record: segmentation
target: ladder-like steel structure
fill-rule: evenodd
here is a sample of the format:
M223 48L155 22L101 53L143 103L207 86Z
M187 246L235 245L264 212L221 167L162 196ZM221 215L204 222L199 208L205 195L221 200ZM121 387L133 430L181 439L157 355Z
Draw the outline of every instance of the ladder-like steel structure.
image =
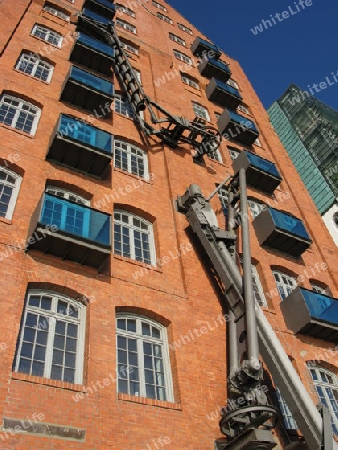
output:
M261 355L281 393L288 405L301 431L309 450L338 450L338 445L333 439L329 412L324 406L319 413L267 319L255 302L253 294L251 270L251 261L246 180L246 169L241 169L235 177L230 177L217 188L219 189L227 182L228 200L227 230L219 229L216 216L209 203L210 197L205 199L197 185L191 185L183 196L177 198L177 210L185 215L202 248L206 252L220 282L223 287L223 308L228 312L230 319L228 325L228 354L230 365L228 384L228 398L236 401L241 396L245 404L229 412L223 409L220 423L220 429L225 438L218 439L215 444L218 450L270 450L276 446L272 431L276 424L277 412L268 402L267 398L261 387L263 379L263 371L260 359ZM196 163L203 162L203 155L214 152L219 147L222 138L218 130L197 118L192 121L173 115L148 97L145 93L132 67L117 35L113 24L104 25L80 14L78 18L78 27L94 37L102 39L114 49L114 71L134 112L134 121L142 133L147 137L154 136L173 149L177 148L180 143L186 143L194 147L196 153L193 158ZM243 267L242 274L236 263L236 214L240 216L242 239ZM146 109L152 123L147 122L142 113Z

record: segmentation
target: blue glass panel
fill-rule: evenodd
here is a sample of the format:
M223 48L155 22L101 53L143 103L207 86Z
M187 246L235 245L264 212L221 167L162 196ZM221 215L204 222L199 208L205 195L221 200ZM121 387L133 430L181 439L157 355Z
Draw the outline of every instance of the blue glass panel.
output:
M201 38L198 38L198 42L203 46L209 49L214 51L216 53L220 53L221 51L219 47Z
M58 129L58 133L61 135L81 142L92 147L97 148L112 155L112 144L113 136L106 132L76 119L62 114L59 123Z
M212 58L208 58L209 63L210 63L215 66L226 72L231 73L229 67L225 64L220 61L216 60Z
M230 118L230 119L239 124L243 127L249 129L250 129L258 133L258 131L254 123L255 122L253 122L247 118L240 115L231 110L227 110L229 114Z
M89 9L85 8L83 8L82 13L84 16L90 19L94 20L103 24L110 24L112 23L111 19L109 19L94 12Z
M114 13L115 11L115 6L111 1L105 0L95 0L97 3L112 10Z
M108 56L113 57L114 55L114 49L108 45L101 42L81 32L78 37L78 42L79 42L89 47L107 55Z
M251 165L267 173L269 173L281 179L281 177L274 163L256 155L249 152L245 152L249 160Z
M217 79L215 79L216 83L217 86L221 89L226 91L242 100L242 97L237 89Z
M333 324L338 325L338 300L319 293L301 288L301 291L304 298L307 306L312 317Z
M43 205L39 222L44 225L57 226L59 230L88 240L97 243L107 246L111 245L110 231L111 227L111 217L108 215L85 206L77 204L59 197L45 193L44 198Z
M294 235L296 235L310 241L311 240L309 234L308 234L302 221L288 214L270 207L268 208L270 212L274 222L277 228L281 229Z
M89 86L93 88L98 91L102 92L110 96L114 95L113 94L113 84L99 77L93 75L77 67L72 66L70 74L70 79L76 80L82 84Z

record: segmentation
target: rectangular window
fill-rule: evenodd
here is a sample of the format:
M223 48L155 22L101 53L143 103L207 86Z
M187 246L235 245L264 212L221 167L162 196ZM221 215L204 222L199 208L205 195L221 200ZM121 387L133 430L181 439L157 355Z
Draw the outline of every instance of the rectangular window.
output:
M35 24L32 30L31 34L36 37L43 40L48 43L55 46L60 48L62 44L63 36L58 33L43 26L36 24Z
M165 12L168 10L162 5L154 0L152 0L152 2L153 6L154 6L159 9Z
M70 20L70 15L65 13L59 9L55 8L55 7L48 4L46 4L43 8L43 10L61 19L69 22Z
M3 217L11 221L13 215L14 209L19 191L22 178L15 173L10 171L3 167L1 167L0 170L0 217Z
M169 33L169 36L171 40L183 46L186 46L186 44L185 40L176 35L172 33Z
M191 77L187 75L182 73L181 76L181 78L182 82L198 90L199 90L199 87L198 82Z
M137 55L139 54L138 48L135 47L131 45L120 40L122 48L125 50L134 54Z
M192 102L194 112L196 116L201 118L207 121L210 121L209 113L205 107L196 102Z
M234 81L235 80L229 79L226 83L231 86L235 88L235 89L239 89L239 88L238 84Z
M115 22L117 26L126 30L134 34L136 34L136 27L127 22L117 18Z
M178 23L177 26L178 24L178 28L187 33L191 35L193 35L193 33L191 29L182 24Z
M177 59L182 61L186 63L186 64L193 65L193 63L190 57L181 52L174 49L173 51L175 56Z
M169 17L162 14L158 12L156 15L157 15L157 17L166 22L170 24L173 24L173 22Z
M251 114L250 113L247 107L242 104L238 106L238 110L247 114Z
M116 5L115 5L117 10L125 14L130 16L131 17L136 18L136 15L134 11L130 9L123 5L116 3Z

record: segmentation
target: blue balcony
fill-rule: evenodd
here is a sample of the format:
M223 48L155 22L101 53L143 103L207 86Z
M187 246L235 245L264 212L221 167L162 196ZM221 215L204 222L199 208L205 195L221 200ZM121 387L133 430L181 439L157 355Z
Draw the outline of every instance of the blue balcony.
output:
M53 139L46 158L48 160L72 169L93 177L102 179L110 165L113 153L113 136L106 132L83 122L73 117L67 116L62 114L59 119Z
M220 57L222 52L221 52L220 48L213 44L199 37L197 37L191 46L191 50L194 55L200 57L205 57L214 58L216 61Z
M250 152L242 151L238 157L233 162L233 168L236 175L242 168L246 169L246 174L247 184L252 187L260 190L268 194L272 194L277 187L281 182L282 178L277 169L274 163Z
M84 109L95 113L96 117L106 118L111 116L111 111L109 107L113 99L114 89L114 84L77 67L72 66L61 96L61 100L67 102Z
M107 18L99 14L98 14L91 10L87 8L83 8L82 12L82 16L85 18L93 20L103 25L111 24L112 23L111 19L107 19ZM81 19L81 16L78 18Z
M112 67L114 55L114 49L110 46L101 42L98 40L91 37L84 33L80 32L71 52L70 61L80 64L106 76L112 76Z
M32 221L31 228L31 237L29 240L29 249L35 249L61 258L65 260L73 261L79 264L91 266L100 269L111 253L111 216L109 215L79 204L47 193L45 193L42 198Z
M235 88L213 77L210 82L206 88L206 94L208 99L213 102L216 103L224 108L236 109L241 102L242 98L238 90Z
M84 4L84 7L88 7L91 11L100 15L111 21L114 17L115 16L116 8L113 2L108 0L86 0Z
M295 257L300 257L304 251L308 249L312 243L312 241L302 221L299 219L289 214L270 207L267 207L254 219L253 224L259 244L282 252Z
M225 109L221 116L219 117L218 122L218 130L226 139L233 140L248 146L252 145L259 135L259 131L258 131L254 122L245 117L238 114L231 110Z
M201 62L197 67L201 75L206 77L210 79L214 77L215 78L223 82L228 81L231 75L231 72L227 64L212 58L203 58Z
M281 309L283 313L286 324L290 330L297 334L297 333L310 336L328 341L338 342L338 299L337 299L302 288L298 287L281 303Z

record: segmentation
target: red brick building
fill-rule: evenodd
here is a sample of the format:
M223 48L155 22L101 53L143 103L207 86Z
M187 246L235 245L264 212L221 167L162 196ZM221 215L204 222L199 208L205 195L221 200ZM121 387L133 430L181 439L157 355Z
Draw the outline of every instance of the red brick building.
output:
M207 39L167 3L147 0L116 3L115 27L134 69L138 70L144 90L150 98L175 115L193 120L196 115L215 126L227 103L239 116L255 123L249 141L226 130L220 150L199 165L192 162L193 148L186 144L173 150L156 138L145 139L133 121L133 113L112 70L113 51L77 28L78 14L99 15L109 22L114 14L115 7L109 0L16 0L3 0L0 5L1 22L0 151L0 264L4 287L0 295L0 341L1 371L0 375L1 449L96 449L210 449L221 435L218 424L220 407L226 404L227 369L225 327L217 289L189 231L187 219L176 211L175 200L192 183L198 183L206 196L233 171L232 162L243 150L274 163L282 180L272 193L249 186L251 215L256 216L265 205L303 223L312 242L297 255L291 250L251 229L252 256L255 296L316 404L320 391L334 416L334 431L338 433L337 333L338 323L336 299L338 295L337 250L311 199L268 120L268 116L239 63L223 53L211 63L232 76L220 86L222 98L211 101L217 87L211 84L190 47L197 38ZM291 330L279 305L298 284L313 301L334 312L323 321L314 314L301 330ZM285 422L276 427L276 438L282 449L298 437L294 423L281 399ZM211 200L221 225L225 223L220 199L216 196ZM271 401L278 404L273 382L267 374Z

